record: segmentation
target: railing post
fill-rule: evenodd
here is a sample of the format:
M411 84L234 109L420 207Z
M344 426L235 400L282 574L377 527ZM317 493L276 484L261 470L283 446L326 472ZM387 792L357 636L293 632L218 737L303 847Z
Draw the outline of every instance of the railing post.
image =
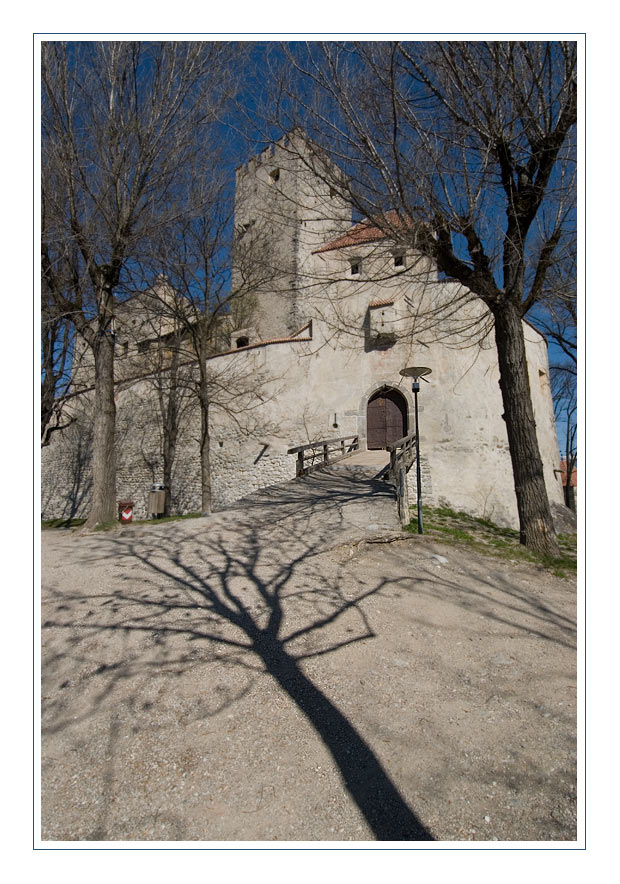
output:
M398 504L400 521L402 526L408 525L409 520L409 506L408 499L407 476L407 471L404 465L401 465L399 472L398 487Z
M289 449L287 454L297 454L296 465L296 478L306 475L313 470L331 464L330 458L339 459L352 451L359 450L359 435L347 437L341 437L318 441ZM334 447L330 452L330 445ZM352 440L347 444L347 439ZM311 466L305 466L309 462ZM306 451L311 453L306 455Z

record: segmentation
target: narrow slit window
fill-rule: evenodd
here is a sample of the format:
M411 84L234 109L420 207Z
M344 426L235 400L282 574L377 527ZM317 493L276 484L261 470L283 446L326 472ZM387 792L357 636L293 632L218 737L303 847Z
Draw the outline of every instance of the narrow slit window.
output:
M353 276L361 274L361 269L362 265L360 259L353 259L350 263L350 274Z

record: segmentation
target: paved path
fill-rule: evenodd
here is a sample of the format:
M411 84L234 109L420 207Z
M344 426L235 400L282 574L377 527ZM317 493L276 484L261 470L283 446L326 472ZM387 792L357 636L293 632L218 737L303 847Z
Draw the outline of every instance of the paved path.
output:
M372 478L376 465L336 465L299 481L267 489L210 518L122 528L117 532L83 536L61 531L43 531L42 838L53 841L389 841L483 839L570 839L573 835L574 679L573 587L555 578L542 577L530 566L501 570L415 536L405 543L363 544L398 530L392 487Z
M279 542L289 542L292 538L291 527L302 528L307 542L317 551L354 537L358 539L375 534L399 528L394 488L378 477L389 458L375 456L387 452L361 452L329 467L315 471L305 478L263 489L235 504L215 517L216 522L226 525L232 521L236 523L240 513L251 515L253 526L266 529L264 542L272 547L277 536ZM274 534L275 525L284 527L282 535Z
M375 467L377 472L390 463L390 455L388 451L380 449L376 450L357 451L347 457L342 463L349 466L354 465L359 465Z
M371 750L342 713L304 673L299 661L317 647L316 635L358 603L319 569L321 553L352 541L356 543L398 529L393 488L376 477L376 465L338 464L299 480L261 490L211 518L148 526L126 526L119 535L45 536L43 560L47 591L44 595L44 703L43 830L47 838L94 839L127 838L153 816L154 807L119 808L112 814L110 784L135 764L157 767L143 741L167 726L165 718L150 723L153 691L163 672L184 675L193 668L192 641L209 646L208 660L235 659L239 667L257 668L242 657L255 657L328 746L367 825L378 837L427 838L427 832L407 806ZM95 773L100 794L94 805L86 797L71 814L66 805L69 771L62 769L78 744L87 755L82 764L92 771L93 757L109 761ZM208 683L188 689L207 719L246 693L240 685L220 685L221 697L206 702L202 694ZM119 741L128 708L136 716L138 732L146 731L131 753L123 756ZM189 834L187 821L175 824L188 838L209 838L209 830L194 817ZM170 820L169 796L160 799L154 817ZM106 696L119 694L111 709ZM66 689L81 683L85 686L74 693ZM87 572L90 579L86 588L81 585ZM168 748L175 758L181 747Z

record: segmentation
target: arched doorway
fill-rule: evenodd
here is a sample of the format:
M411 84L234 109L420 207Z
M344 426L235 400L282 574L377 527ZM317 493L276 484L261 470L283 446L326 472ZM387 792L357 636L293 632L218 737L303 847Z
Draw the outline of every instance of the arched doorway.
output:
M384 449L390 444L407 435L407 403L404 397L395 389L383 388L370 398L367 408L367 449Z

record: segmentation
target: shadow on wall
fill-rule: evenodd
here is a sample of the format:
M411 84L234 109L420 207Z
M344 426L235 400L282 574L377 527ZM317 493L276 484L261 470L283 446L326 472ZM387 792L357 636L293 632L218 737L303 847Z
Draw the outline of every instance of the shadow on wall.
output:
M55 463L53 472L49 475L42 474L42 518L56 518L71 519L86 515L86 509L89 503L92 487L92 430L80 422L76 422L69 428L56 434L52 442L53 446L63 446L64 457L59 457Z

